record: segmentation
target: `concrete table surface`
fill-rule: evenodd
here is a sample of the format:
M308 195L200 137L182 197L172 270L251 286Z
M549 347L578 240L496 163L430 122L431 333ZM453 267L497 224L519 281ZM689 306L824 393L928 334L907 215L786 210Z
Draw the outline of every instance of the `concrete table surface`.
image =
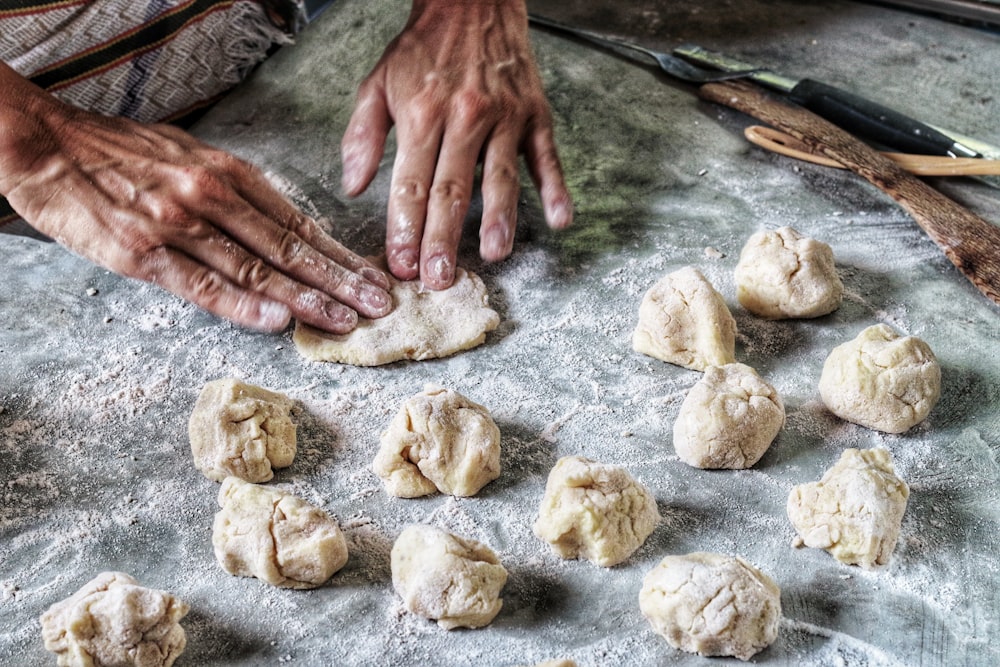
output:
M264 335L235 328L153 287L113 275L48 243L0 238L2 325L0 336L0 665L55 664L42 646L38 616L103 570L122 570L189 603L188 648L177 665L518 665L567 656L582 665L708 664L673 649L642 619L636 599L643 577L665 554L710 551L739 555L766 571L781 587L784 616L776 643L753 660L768 665L994 665L1000 662L1000 354L1000 310L985 301L894 202L852 174L793 162L750 146L741 135L750 118L697 100L693 89L615 55L550 33L533 30L533 43L554 112L563 162L576 202L576 225L561 234L547 231L526 175L518 239L510 261L486 266L476 256L475 209L461 251L461 263L482 275L503 322L481 348L444 360L364 369L306 362L295 351L288 334ZM877 6L850 2L561 2L538 0L532 10L666 51L686 40L855 90L933 123L1000 144L997 34ZM306 209L331 221L336 236L361 253L381 248L392 147L370 192L348 201L339 192L339 144L357 84L405 20L407 3L342 0L196 125L193 133L262 166ZM300 454L273 482L328 510L345 528L352 559L325 587L292 592L224 573L213 558L210 536L218 486L193 469L187 436L187 417L203 384L226 375L286 393L295 400ZM661 275L686 265L699 267L727 299L738 325L737 357L773 383L786 401L787 425L753 470L707 472L687 467L673 452L670 431L682 399L700 375L632 352L630 338L640 298ZM503 434L503 474L474 498L389 499L370 468L380 433L403 400L428 383L449 386L490 408ZM871 572L839 564L821 550L794 550L784 504L792 485L817 480L846 447L887 447L912 491L899 543L889 565ZM547 474L558 457L572 453L624 466L656 495L664 522L628 561L612 569L557 558L531 532ZM818 399L818 375L829 349L879 321L926 340L943 365L943 397L926 422L896 437L837 420ZM431 523L490 544L510 572L500 616L484 630L448 632L405 611L390 584L388 554L395 535L411 522ZM732 272L744 241L755 231L787 225L831 244L847 291L841 309L819 320L770 322L752 316L737 305ZM988 219L1000 221L1000 192L980 182L931 181Z

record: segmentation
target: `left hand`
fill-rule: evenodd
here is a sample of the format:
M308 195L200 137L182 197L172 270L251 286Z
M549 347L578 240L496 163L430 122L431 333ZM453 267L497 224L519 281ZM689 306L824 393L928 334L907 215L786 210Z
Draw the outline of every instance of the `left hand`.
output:
M410 20L360 87L357 102L342 142L343 187L351 197L364 191L375 176L389 130L396 124L397 145L387 217L386 254L389 270L403 281L419 277L430 289L446 289L454 280L458 245L471 197L477 163L482 162L483 213L480 230L480 254L487 261L500 261L512 252L519 194L518 155L523 152L540 196L547 223L553 229L565 228L572 222L572 206L555 146L551 113L528 42L527 15L524 0L414 0Z

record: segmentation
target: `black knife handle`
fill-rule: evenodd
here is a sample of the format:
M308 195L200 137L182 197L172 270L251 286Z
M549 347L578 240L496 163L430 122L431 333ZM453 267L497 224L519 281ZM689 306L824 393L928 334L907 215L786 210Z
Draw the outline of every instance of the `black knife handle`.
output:
M951 156L955 156L955 140L921 122L859 96L815 80L803 79L788 94L790 99L841 127L859 136L906 153Z

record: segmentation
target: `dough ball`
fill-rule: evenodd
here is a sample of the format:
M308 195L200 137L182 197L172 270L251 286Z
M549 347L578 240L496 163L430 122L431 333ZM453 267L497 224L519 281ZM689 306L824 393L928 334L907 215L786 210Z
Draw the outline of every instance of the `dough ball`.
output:
M940 396L941 376L940 366L928 345L918 338L911 336L901 337L887 325L879 324L863 330L856 338L833 349L824 364L819 385L820 393L825 404L836 415L848 421L886 433L902 433L926 418Z
M585 558L600 566L611 567L623 561L639 548L659 523L660 517L653 495L621 467L603 464L578 456L560 458L549 475L538 518L533 529L538 538L549 543L558 556L566 559Z
M753 466L764 454L784 424L785 414L782 401L776 390L759 376L754 369L743 364L735 363L707 369L703 378L693 386L682 404L673 428L673 443L679 457L687 464L701 469L744 469Z
M761 317L773 319L818 317L834 311L840 306L843 293L843 285L835 267L832 249L823 242L803 236L793 228L787 226L771 231L761 231L751 236L742 250L735 272L738 300L745 309Z
M217 500L222 509L215 516L212 541L216 557L225 571L234 575L255 577L275 586L299 589L315 588L323 584L348 561L346 540L336 521L324 511L288 493L248 483L235 477L229 477L223 483Z
M390 561L393 585L409 611L419 616L437 621L438 625L448 630L460 627L478 628L489 624L503 607L500 592L506 582L508 574L492 550L477 541L460 537L431 526L414 525L404 529L392 547Z
M179 622L189 611L188 605L166 592L142 587L133 577L121 572L103 572L70 597L51 606L41 617L42 635L46 649L57 654L58 664L63 667L170 667L186 647L186 635Z
M189 420L189 438L196 467L208 478L219 482L231 475L252 482L264 482L273 478L272 468L286 467L292 464L296 451L296 427L289 417L293 402L282 394L244 383L236 379L226 378L207 383L198 398Z
M406 401L381 437L381 446L373 464L373 471L382 478L388 493L399 497L412 498L430 494L437 491L454 496L471 496L500 475L500 432L487 409L452 390L430 386Z
M796 545L825 549L837 560L847 564L859 565L867 569L887 563L898 539L909 493L908 485L895 474L888 451L880 448L866 450L846 449L836 464L824 474L821 481L794 486L788 498L787 514L798 535Z
M710 366L721 366L735 361L735 345L736 323L722 297L696 268L685 267L664 277L645 294L639 309L639 322L633 334L633 348L638 352L694 370L703 371Z
M406 359L423 360L443 357L478 346L485 340L485 334L499 326L499 315L489 307L487 289L477 275L458 268L453 286L439 291L425 289L419 280L399 282L392 279L391 293L395 306L390 314L375 320L359 318L358 327L348 334L340 335L328 334L298 321L292 338L301 356L316 361L329 361L359 366L376 366Z
M657 633L661 635L675 648L705 656L731 656L746 661L776 640L781 614L780 589L769 577L741 558L705 552L667 556L646 575L639 597L640 610Z

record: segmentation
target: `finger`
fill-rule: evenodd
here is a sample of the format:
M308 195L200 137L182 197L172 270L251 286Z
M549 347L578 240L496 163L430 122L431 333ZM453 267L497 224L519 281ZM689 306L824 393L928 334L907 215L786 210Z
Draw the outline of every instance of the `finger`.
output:
M238 288L220 274L179 252L163 248L146 258L152 282L216 315L243 326L265 331L280 331L288 325L291 315L288 307L261 294Z
M487 261L498 261L507 257L512 252L517 219L517 204L520 187L517 168L518 152L518 138L514 133L505 131L494 134L489 141L484 158L482 181L483 213L480 231L480 256Z
M374 285L386 291L391 288L391 282L384 272L369 261L353 252L331 237L311 218L307 216L272 185L259 169L247 164L249 172L247 178L248 182L240 185L237 190L247 201L280 226L287 229L297 229L300 236L314 248L334 262L358 274Z
M386 138L392 126L392 121L387 105L384 88L374 79L370 79L360 86L356 104L341 142L341 152L343 168L342 177L342 186L346 194L353 197L364 191L377 173L379 162L384 152Z
M564 177L553 136L551 120L547 115L543 119L537 120L526 138L524 149L526 160L541 199L546 220L550 228L562 229L572 224L573 212L572 200L565 184Z
M390 272L402 281L416 278L420 272L421 241L427 216L428 194L437 158L441 137L441 128L438 116L426 110L415 108L405 121L397 124L397 139L398 147L394 165L388 207L386 237L386 258Z
M191 291L196 295L218 289L212 281L232 286L239 294L246 293L283 306L290 315L322 330L337 333L346 333L357 325L357 314L350 308L320 291L292 279L277 270L259 257L254 256L232 240L220 234L212 234L183 253L173 249L165 251L180 256L173 260L180 269L190 272L191 280L197 284ZM184 262L192 262L193 267ZM201 305L200 301L192 300Z
M222 230L254 259L261 259L274 270L336 299L367 317L374 318L384 316L392 309L392 301L387 291L371 283L313 248L300 234L311 235L310 226L316 224L303 213L285 221L288 226L281 226L243 200L234 201L230 191L224 199L208 191L205 198L197 202L191 202L193 218L203 220L207 230L195 222L188 233L169 244L195 257L200 257L211 266L231 266L223 256L228 249L209 246L203 248L205 241L216 237L211 232L212 226ZM255 285L238 279L242 273L228 272L228 276L242 286L256 289ZM201 256L207 250L215 260Z
M465 218L471 198L476 165L488 131L487 119L482 115L482 105L473 100L458 99L454 103L455 113L449 120L443 138L431 188L426 220L421 247L421 281L431 289L444 289L451 286L455 276L457 251Z

